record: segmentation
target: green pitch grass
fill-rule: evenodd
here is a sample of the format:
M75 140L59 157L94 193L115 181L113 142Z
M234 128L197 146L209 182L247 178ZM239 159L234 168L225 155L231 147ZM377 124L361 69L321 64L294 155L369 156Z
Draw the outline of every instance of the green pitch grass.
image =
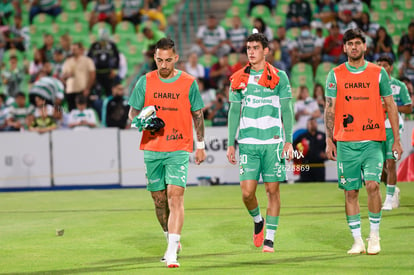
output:
M401 208L383 213L381 224L381 253L375 256L365 255L350 256L346 254L353 241L345 219L343 194L334 183L281 185L282 208L279 228L276 235L275 253L262 253L260 248L254 247L252 241L252 220L243 206L239 186L190 187L186 190L185 199L186 214L182 237L183 250L179 257L180 269L169 270L159 261L166 248L166 241L154 213L152 201L148 192L143 189L0 193L0 274L165 274L169 273L182 274L384 274L414 274L414 183L401 183ZM361 209L363 238L367 238L369 231L365 190L361 190ZM259 185L257 192L263 214L265 214L266 202L263 185ZM65 229L64 236L56 236L56 229ZM383 196L386 190L382 184L381 188Z

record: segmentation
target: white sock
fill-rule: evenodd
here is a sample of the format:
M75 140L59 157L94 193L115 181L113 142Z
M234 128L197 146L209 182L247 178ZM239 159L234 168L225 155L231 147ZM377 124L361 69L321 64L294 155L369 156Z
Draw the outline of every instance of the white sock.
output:
M167 242L168 244L168 231L165 231L163 232Z
M179 243L180 239L180 235L176 234L168 234L168 245L167 250L165 254L165 258L169 261L176 260L177 256L177 250Z
M275 230L267 229L266 230L266 235L265 239L269 240L274 241L275 232L276 232Z
M253 217L255 223L258 223L262 221L263 219L261 215L261 214L258 215Z
M355 229L351 229L352 235L354 239L354 240L358 240L362 239L361 234L361 228L357 228Z
M388 201L392 200L393 195L391 195L387 194L386 197L386 201Z
M371 223L370 226L370 235L373 234L379 236L380 224L378 223Z

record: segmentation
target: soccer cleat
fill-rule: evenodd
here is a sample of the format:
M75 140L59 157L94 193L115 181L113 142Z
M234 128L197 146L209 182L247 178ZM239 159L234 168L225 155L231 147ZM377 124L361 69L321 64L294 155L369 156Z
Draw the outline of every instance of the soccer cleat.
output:
M180 241L177 249L177 256L178 258L178 254L182 251L182 246ZM166 262L166 259L164 254L164 258L163 256L160 260L160 262Z
M375 255L379 253L381 249L380 246L380 238L378 235L374 234L370 234L370 237L366 240L368 240L368 246L367 251L368 255Z
M180 267L180 265L176 259L172 259L174 260L167 260L166 263L167 268L176 268Z
M265 239L263 243L263 249L262 251L264 252L268 252L273 253L274 251L274 247L273 247L274 245L273 241L266 239Z
M399 208L400 204L400 189L397 187L396 186L393 197L392 198L392 206L393 210L395 208Z
M359 240L355 240L353 245L352 245L351 249L347 251L348 254L352 255L361 254L366 254L365 245L361 237Z
M382 209L383 210L388 211L393 209L392 203L392 199L388 199L388 197L384 202Z
M264 238L264 219L262 219L262 221L258 223L254 223L255 227L254 228L253 241L255 246L258 247L262 246Z

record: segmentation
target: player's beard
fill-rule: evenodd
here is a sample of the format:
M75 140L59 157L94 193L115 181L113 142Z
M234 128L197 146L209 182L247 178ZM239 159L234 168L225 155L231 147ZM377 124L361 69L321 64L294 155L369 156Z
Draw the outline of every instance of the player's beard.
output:
M363 58L365 52L364 51L360 51L362 52L356 56L348 55L349 59L354 62L360 60L362 58Z
M161 69L159 70L159 74L162 78L166 78L170 77L173 71L174 70L166 69Z

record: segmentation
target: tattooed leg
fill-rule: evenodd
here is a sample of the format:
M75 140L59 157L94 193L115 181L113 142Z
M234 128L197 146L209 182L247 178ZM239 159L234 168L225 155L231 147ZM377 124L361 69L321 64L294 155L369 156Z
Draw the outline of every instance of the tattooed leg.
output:
M154 202L156 215L159 222L164 232L168 232L168 219L170 211L168 205L167 191L166 189L164 190L151 192L152 197Z

